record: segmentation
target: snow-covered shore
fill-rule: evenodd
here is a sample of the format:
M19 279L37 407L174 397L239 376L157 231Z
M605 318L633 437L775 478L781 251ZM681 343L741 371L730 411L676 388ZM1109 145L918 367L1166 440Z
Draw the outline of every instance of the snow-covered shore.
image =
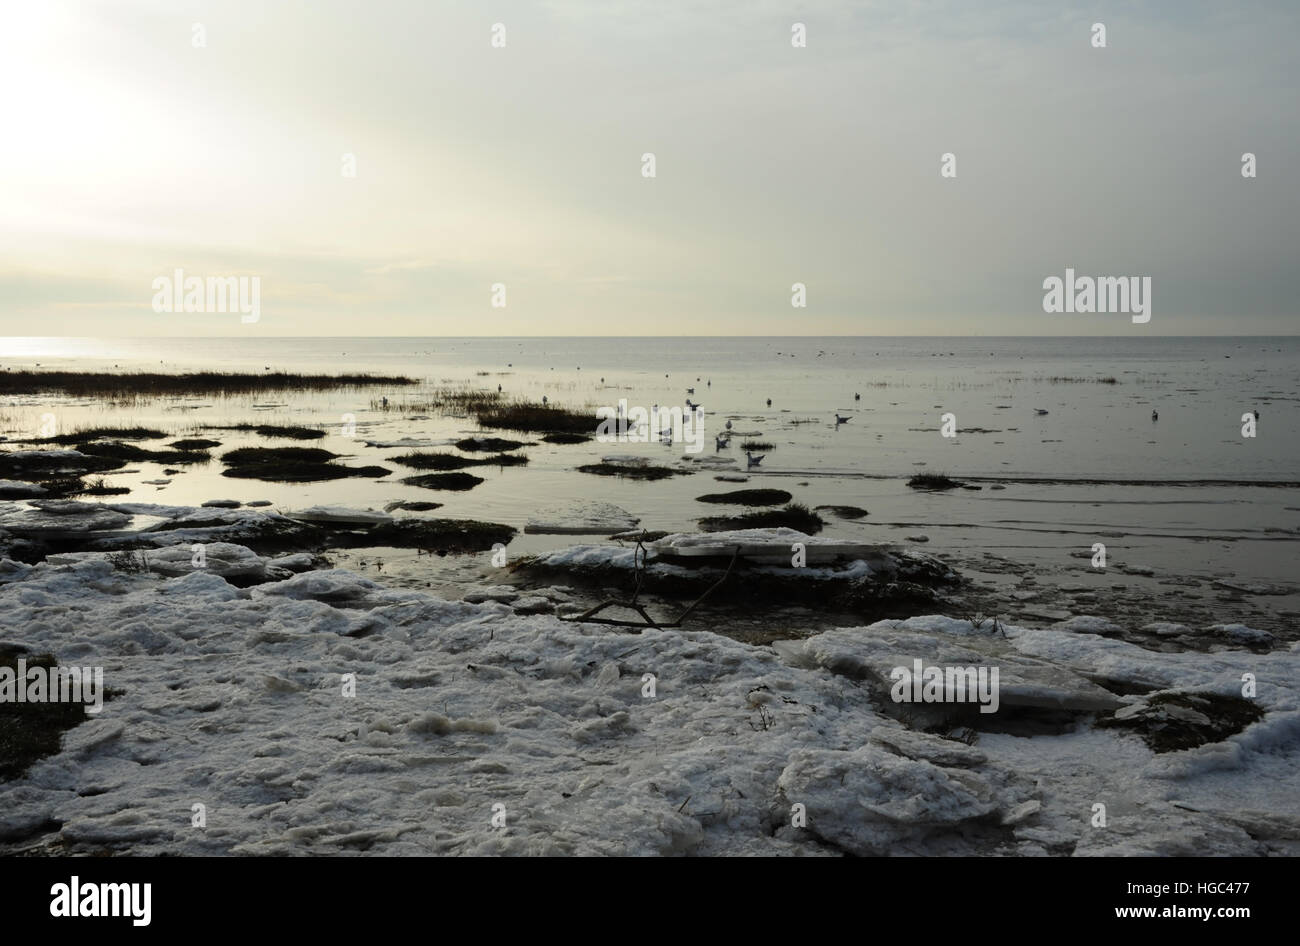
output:
M516 612L493 600L475 604L390 588L343 570L310 571L243 590L200 568L178 577L121 572L101 558L70 556L60 564L0 564L0 641L55 655L64 665L103 666L106 685L119 691L98 715L65 733L62 751L36 762L24 777L0 785L0 844L79 852L270 854L826 854L1293 854L1300 831L1300 651L1158 653L1079 629L1007 628L1005 637L938 615L840 629L770 647L753 647L704 631L646 631L638 636ZM1236 735L1189 750L1157 754L1132 732L1095 727L1089 714L1052 733L982 732L974 745L909 728L907 715L881 703L881 670L917 656L929 662L999 663L1007 667L1006 691L1031 706L1097 691L1100 678L1116 693L1178 688L1240 696L1243 674L1254 674L1263 718ZM790 826L795 805L806 806L807 828ZM1122 713L1145 697L1114 695ZM191 826L197 804L205 806L206 827ZM355 697L344 695L347 674L355 675ZM1106 827L1096 826L1097 804L1105 805Z

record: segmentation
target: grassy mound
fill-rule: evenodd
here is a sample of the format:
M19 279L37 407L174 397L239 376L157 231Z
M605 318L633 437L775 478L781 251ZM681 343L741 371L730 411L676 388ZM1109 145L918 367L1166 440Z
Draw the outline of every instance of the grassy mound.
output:
M847 519L859 519L869 515L868 511L859 507L848 505L820 505L815 507L815 511L825 511L840 518Z
M495 403L487 405L476 411L477 421L482 427L540 433L559 433L591 435L596 431L597 423L594 413L573 411L563 407L522 402L512 402L507 404Z
M190 438L175 441L169 444L170 447L177 450L185 451L208 450L215 447L221 446L221 442L214 440L198 438Z
M716 532L740 529L786 527L792 528L810 535L820 532L825 522L803 504L790 504L781 509L757 511L733 516L707 517L699 520L699 527L706 532Z
M252 431L262 437L288 439L305 440L320 439L326 436L326 432L320 429L297 426L258 425L246 423L231 425L207 425L203 429L212 430Z
M222 459L229 467L221 473L225 477L256 479L274 482L311 482L326 481L350 477L381 477L389 475L392 471L379 466L349 467L332 463L340 456L324 449L303 447L261 448L238 448L225 454Z
M118 440L131 440L160 439L167 436L164 432L150 428L138 427L125 428L111 427L97 427L56 435L36 442L44 443L72 444L101 439Z
M408 454L387 458L392 462L398 463L415 469L438 470L456 470L474 466L511 466L527 464L528 460L526 456L501 453L486 457L466 457L444 452L426 452L414 451Z
M925 490L945 490L957 488L963 485L960 481L953 480L943 474L927 473L913 475L906 484L911 488Z
M94 441L86 443L77 443L75 449L90 456L105 457L125 462L137 462L146 461L172 465L179 465L209 462L212 458L210 453L204 450L148 450L135 445L116 441Z
M490 550L497 543L508 544L517 532L514 528L506 525L472 520L403 518L390 523L376 526L367 533L367 545L387 545L400 548L413 548L441 553L452 552L469 552Z
M430 489L462 491L471 489L483 481L483 478L464 473L433 473L406 477L400 481L405 484Z
M483 437L481 438L467 438L457 441L454 446L463 451L469 452L492 451L506 451L515 450L525 446L533 445L533 443L494 437Z
M601 462L599 463L582 465L577 468L578 472L608 476L619 476L644 480L658 480L677 475L686 475L689 471L676 470L671 468L648 465L642 466Z
M696 497L696 501L705 503L728 504L751 506L773 506L789 502L793 496L788 492L778 489L757 489L744 489L723 493L708 494Z
M566 433L551 433L540 437L543 442L560 445L568 445L592 441L593 437L582 434Z

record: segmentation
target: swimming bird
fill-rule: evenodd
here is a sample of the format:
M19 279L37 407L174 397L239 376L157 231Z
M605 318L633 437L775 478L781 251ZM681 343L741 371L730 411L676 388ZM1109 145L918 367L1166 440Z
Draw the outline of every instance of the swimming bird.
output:
M382 397L382 400L381 398L383 408L386 409L388 405L388 401L387 397Z
M1045 415L1049 413L1046 409L1035 409L1035 413L1038 415Z
M756 455L746 450L746 455L748 463L748 466L752 467L757 466L763 461L764 455L760 454Z
M725 425L726 429L729 431L731 430L733 425L731 420L728 420Z
M1153 409L1151 417L1153 422L1158 420L1158 411L1154 410Z
M1260 415L1259 414L1258 410L1254 410L1253 413L1255 419L1258 420Z
M838 415L836 412L835 417L835 421L837 426L841 424L847 423L851 418Z
M498 386L498 393L501 393L502 391L502 387L500 383Z
M722 435L718 435L715 437L716 449L719 450L725 447L729 447L729 437Z
M766 399L766 404L769 408L771 406L772 402L770 398Z
M544 405L548 404L548 400L547 396L543 396L542 401L543 405Z
M695 387L691 387L686 389L686 393L691 395L695 394Z
M855 393L854 397L855 401L860 401L861 397L860 393Z

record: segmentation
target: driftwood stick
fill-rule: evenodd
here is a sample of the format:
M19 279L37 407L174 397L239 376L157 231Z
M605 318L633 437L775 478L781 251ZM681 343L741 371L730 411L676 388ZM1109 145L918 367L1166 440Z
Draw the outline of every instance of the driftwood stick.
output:
M636 585L631 601L621 601L617 599L607 599L578 615L559 618L567 622L597 623L612 626L643 629L647 627L660 629L681 627L686 618L715 590L725 582L732 572L739 557L740 546L735 547L727 568L722 576L706 589L671 622L656 622L638 602L645 568L645 550L641 538L634 553L636 565ZM611 605L636 611L643 619L643 623L594 616Z

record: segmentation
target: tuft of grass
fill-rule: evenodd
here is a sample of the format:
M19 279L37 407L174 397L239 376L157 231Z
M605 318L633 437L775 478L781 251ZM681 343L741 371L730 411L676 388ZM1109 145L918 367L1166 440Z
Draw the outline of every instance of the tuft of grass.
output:
M320 439L326 436L326 432L320 429L297 426L258 425L247 423L232 425L205 425L202 429L211 430L253 431L261 437L304 440Z
M771 443L753 440L747 440L742 442L741 447L744 450L755 452L772 450L773 446Z
M68 486L63 495L117 495L130 493L130 489L126 487L110 487L103 477L97 477L87 482Z
M145 551L122 550L124 551L111 552L106 555L106 559L115 570L128 573L146 573L150 571Z
M793 496L788 492L778 489L759 489L744 489L723 493L708 494L696 497L696 501L705 503L732 504L750 506L771 506L789 502Z
M550 433L541 437L541 440L547 443L562 445L567 445L588 442L594 438L583 434L563 433Z
M910 488L925 490L946 490L963 486L961 482L952 479L943 474L933 473L922 473L914 475L908 480L907 484Z
M591 435L595 432L597 422L593 413L575 411L554 405L545 405L519 401L505 403L494 403L475 411L478 422L482 427L541 433L561 433Z
M445 452L429 452L413 451L404 455L387 458L391 461L416 469L437 470L455 470L473 466L509 466L522 465L528 463L528 458L522 455L501 453L486 457L465 457Z
M426 501L395 501L385 505L384 512L391 512L396 510L413 511L431 511L442 507L444 504L436 502Z
M678 470L665 467L649 465L644 466L609 463L603 462L579 466L576 471L595 475L614 476L620 476L633 479L650 480L658 480L677 475L686 475L690 471Z
M448 388L444 387L422 393L418 396L385 402L383 398L372 398L369 405L371 410L381 412L462 414L473 413L502 401L502 396L498 392L468 388Z
M324 463L336 459L341 455L319 448L291 447L269 448L265 447L245 447L226 452L221 458L226 464L238 466L272 463Z
M732 516L708 517L699 520L700 528L706 532L715 532L753 528L789 527L810 535L820 532L825 522L815 513L802 504L792 503L778 510L764 510Z
M122 428L118 427L93 427L40 439L42 440L33 442L73 444L98 440L131 440L160 439L168 435L162 431L141 427Z
M208 451L196 450L148 450L131 444L114 441L94 441L75 444L75 449L89 456L105 457L126 462L135 462L146 461L172 465L203 463L209 462L212 458Z
M469 452L488 451L506 451L515 450L525 446L533 445L533 443L494 437L483 437L481 438L466 438L458 441L453 445L463 451Z

